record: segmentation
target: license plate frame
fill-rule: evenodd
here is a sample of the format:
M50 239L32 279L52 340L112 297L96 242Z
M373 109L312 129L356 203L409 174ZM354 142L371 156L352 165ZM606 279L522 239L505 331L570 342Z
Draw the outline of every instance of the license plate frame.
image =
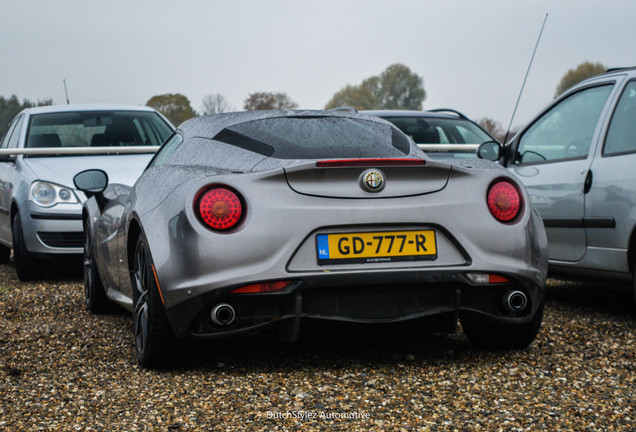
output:
M438 256L437 243L437 232L433 229L419 229L415 230L383 231L372 231L320 234L316 234L316 245L317 261L319 265L362 263L384 263L410 261L436 260Z

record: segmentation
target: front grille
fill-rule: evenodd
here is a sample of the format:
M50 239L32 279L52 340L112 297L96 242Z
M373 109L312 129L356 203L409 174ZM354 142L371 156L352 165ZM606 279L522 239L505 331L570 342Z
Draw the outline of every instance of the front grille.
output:
M40 239L46 246L60 248L79 248L83 247L83 232L37 232L38 236Z

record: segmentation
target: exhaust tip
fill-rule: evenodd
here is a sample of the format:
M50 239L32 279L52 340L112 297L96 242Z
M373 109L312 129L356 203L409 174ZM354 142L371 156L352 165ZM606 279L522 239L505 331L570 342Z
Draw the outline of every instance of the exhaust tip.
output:
M528 298L524 292L517 290L506 292L503 298L503 305L505 309L509 312L518 312L523 310L527 307L528 303Z
M222 327L226 327L230 325L235 322L236 316L236 312L234 308L230 305L226 303L220 303L211 309L210 317L213 323L217 325Z

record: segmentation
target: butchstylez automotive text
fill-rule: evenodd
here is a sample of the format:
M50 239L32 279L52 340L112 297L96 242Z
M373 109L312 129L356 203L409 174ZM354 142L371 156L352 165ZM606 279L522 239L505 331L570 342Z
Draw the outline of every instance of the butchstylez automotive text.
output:
M327 419L370 419L370 413L357 411L347 412L313 411L304 411L300 410L296 411L293 411L277 412L267 411L266 415L268 419L294 419L305 420L318 419L322 420Z

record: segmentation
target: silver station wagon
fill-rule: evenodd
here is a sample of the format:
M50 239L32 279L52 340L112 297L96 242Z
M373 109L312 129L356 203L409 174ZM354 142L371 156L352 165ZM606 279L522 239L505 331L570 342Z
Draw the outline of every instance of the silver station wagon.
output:
M477 157L476 151L480 144L490 141L496 141L496 139L480 126L461 113L451 109L436 109L426 111L404 110L390 110L360 111L360 113L380 117L392 123L413 140L430 157L436 159L464 159Z
M34 280L41 276L43 258L68 254L83 254L82 202L86 199L84 194L73 187L73 175L89 167L98 167L107 172L112 181L129 185L135 182L156 150L172 132L173 126L155 110L148 107L120 105L63 105L25 109L15 117L0 144L0 262L8 262L12 247L19 280Z
M636 255L636 67L612 70L580 83L558 98L525 127L508 145L501 147L494 143L486 143L479 149L480 157L499 161L522 180L527 189L533 204L541 214L547 232L549 247L549 266L551 274L577 278L612 279L635 281Z

